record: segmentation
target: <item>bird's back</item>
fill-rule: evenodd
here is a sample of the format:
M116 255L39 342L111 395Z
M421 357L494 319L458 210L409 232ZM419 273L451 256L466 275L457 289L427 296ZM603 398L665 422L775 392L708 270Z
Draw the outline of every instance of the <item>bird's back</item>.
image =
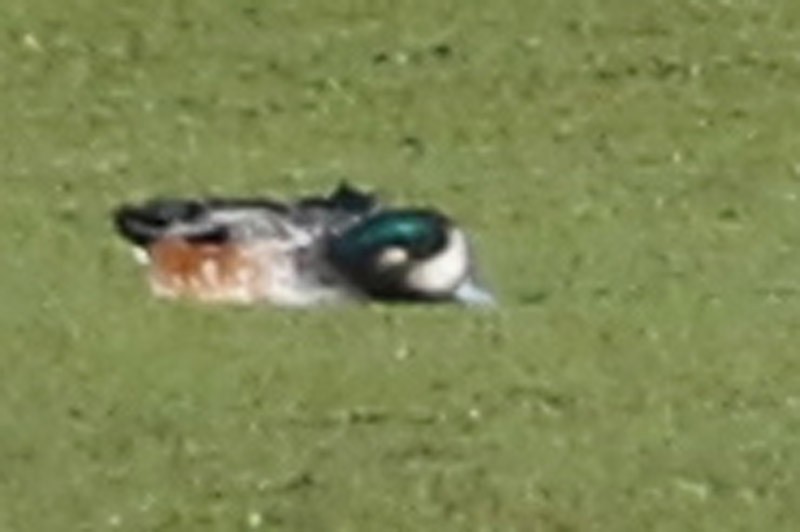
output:
M135 246L143 250L148 263L151 288L156 295L172 298L187 298L206 301L252 302L262 300L289 305L308 305L323 301L357 297L357 291L328 263L326 249L330 238L352 226L379 208L373 196L341 184L331 195L304 197L294 202L280 202L269 199L206 198L202 199L156 199L140 205L124 206L115 212L115 221L119 232Z

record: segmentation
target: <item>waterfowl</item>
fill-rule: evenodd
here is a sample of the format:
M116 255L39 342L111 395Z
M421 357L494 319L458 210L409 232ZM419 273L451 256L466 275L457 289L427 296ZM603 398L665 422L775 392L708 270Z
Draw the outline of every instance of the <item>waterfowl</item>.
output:
M234 199L222 198L188 199L162 198L117 208L112 215L116 229L135 249L147 266L150 287L155 295L168 298L184 298L210 302L267 303L288 306L305 306L352 301L393 301L452 302L481 305L493 303L492 294L479 282L472 248L465 231L446 215L433 209L387 207L365 192L344 183L327 196L304 197L291 203L267 199Z

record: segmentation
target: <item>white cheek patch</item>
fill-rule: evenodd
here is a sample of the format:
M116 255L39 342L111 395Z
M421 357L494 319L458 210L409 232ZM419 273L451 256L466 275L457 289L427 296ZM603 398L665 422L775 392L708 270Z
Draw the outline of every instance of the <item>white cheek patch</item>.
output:
M408 251L398 246L393 246L384 250L378 257L376 262L378 267L382 269L389 269L403 265L408 263L410 257Z

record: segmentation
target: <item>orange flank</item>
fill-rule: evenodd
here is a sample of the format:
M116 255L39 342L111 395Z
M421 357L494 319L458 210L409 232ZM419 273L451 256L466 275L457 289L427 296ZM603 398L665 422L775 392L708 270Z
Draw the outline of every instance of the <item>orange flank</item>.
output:
M229 244L192 243L180 238L165 238L155 243L149 248L150 264L149 280L154 293L163 297L174 298L184 297L204 301L252 302L262 297L268 274L262 264L253 260L246 247Z

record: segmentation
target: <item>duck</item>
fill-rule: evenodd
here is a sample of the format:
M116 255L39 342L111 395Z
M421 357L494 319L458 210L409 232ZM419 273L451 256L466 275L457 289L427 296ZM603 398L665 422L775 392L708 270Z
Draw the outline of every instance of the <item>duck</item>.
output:
M331 304L381 302L453 303L472 306L494 306L495 298L480 276L473 245L464 229L437 208L395 207L384 204L373 194L344 182L325 196L305 196L293 201L281 201L270 198L190 198L158 197L138 203L124 203L112 211L114 229L133 248L136 258L145 265L150 291L157 297L214 303L267 304L291 307L306 307Z

